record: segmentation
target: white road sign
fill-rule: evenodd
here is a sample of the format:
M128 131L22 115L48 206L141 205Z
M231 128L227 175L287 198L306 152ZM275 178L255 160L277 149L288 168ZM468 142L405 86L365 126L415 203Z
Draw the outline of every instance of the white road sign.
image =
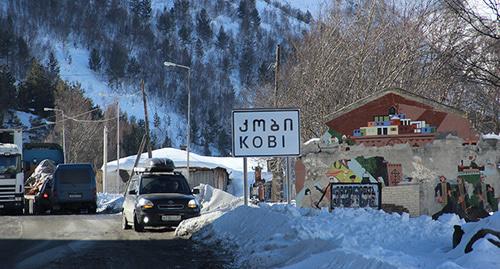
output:
M232 134L233 142L233 157L253 157L276 156L296 156L300 155L300 111L296 109L249 109L247 110L233 110L233 130Z

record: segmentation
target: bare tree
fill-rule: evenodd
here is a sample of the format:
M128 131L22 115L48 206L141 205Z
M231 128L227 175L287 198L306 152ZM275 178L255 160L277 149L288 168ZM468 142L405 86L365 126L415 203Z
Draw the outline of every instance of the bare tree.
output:
M56 87L56 96L55 105L57 109L63 110L66 118L62 118L60 113L57 113L56 121L57 123L53 133L46 139L50 141L61 141L62 129L62 122L64 122L66 141L66 150L67 162L71 163L82 162L88 162L93 164L96 168L102 166L102 151L103 125L104 119L102 113L99 108L94 106L91 101L83 96L83 92L79 85L68 85L64 82L60 81Z
M381 0L336 1L332 6L329 16L316 21L305 38L294 42L294 54L289 58L281 76L283 88L278 93L279 106L295 106L301 108L303 138L319 137L326 129L324 122L329 114L344 106L378 91L393 87L402 88L441 102L458 107L468 112L480 131L493 130L498 131L498 94L497 79L489 73L498 74L498 42L488 42L476 34L472 34L462 21L441 2L432 0L424 1L398 1L397 5L392 2ZM262 87L251 96L258 105L264 105L272 94L269 87Z

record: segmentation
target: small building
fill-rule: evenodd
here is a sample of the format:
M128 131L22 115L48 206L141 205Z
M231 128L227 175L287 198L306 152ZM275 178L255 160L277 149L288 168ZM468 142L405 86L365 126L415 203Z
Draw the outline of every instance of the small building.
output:
M190 169L190 177L188 182L191 188L202 184L207 184L225 191L229 183L229 174L235 170L230 167L234 162L234 158L228 157L218 157L204 156L191 152ZM120 169L117 174L117 161L112 161L107 163L107 176L104 182L104 192L121 193L125 191L128 180L136 160L137 155L131 155L120 159L119 167ZM163 148L152 151L152 158L167 158L171 159L176 167L175 170L180 172L187 177L187 152L183 150L171 148ZM97 183L99 191L103 191L103 180L102 173L98 173ZM147 153L142 153L138 166L141 166L147 157ZM101 167L100 171L103 171L103 167Z
M219 167L214 168L202 167L190 167L190 173L188 182L191 187L197 186L201 184L206 184L219 189L226 191L227 189L229 178L229 174L225 168ZM178 167L174 170L180 172L187 177L187 167Z
M450 134L461 138L468 143L477 143L478 135L473 129L464 112L457 109L424 97L399 89L390 89L378 92L338 110L330 115L326 124L332 132L342 135L350 136L355 143L370 146L380 146L404 143L408 143L414 146L422 146L438 137L443 138Z

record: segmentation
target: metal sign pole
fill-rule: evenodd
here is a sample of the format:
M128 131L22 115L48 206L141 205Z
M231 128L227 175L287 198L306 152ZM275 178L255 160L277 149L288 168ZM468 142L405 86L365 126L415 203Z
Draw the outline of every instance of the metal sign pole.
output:
M107 185L107 164L108 160L107 155L107 140L108 132L106 124L104 127L103 136L103 175L102 180L103 178L102 187L102 191L105 193L107 190L106 183Z
M243 162L244 184L244 205L247 206L248 206L248 191L249 193L248 182L247 165L247 158L245 157L243 158Z
M290 197L292 193L290 190L290 157L286 157L286 202L287 204L291 204L292 200L292 197Z

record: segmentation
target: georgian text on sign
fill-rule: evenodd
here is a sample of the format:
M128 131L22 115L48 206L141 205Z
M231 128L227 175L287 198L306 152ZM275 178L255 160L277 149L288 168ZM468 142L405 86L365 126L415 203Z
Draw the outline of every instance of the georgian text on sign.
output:
M233 156L238 157L267 156L296 156L300 154L300 123L299 110L295 109L258 109L254 110L233 110Z

